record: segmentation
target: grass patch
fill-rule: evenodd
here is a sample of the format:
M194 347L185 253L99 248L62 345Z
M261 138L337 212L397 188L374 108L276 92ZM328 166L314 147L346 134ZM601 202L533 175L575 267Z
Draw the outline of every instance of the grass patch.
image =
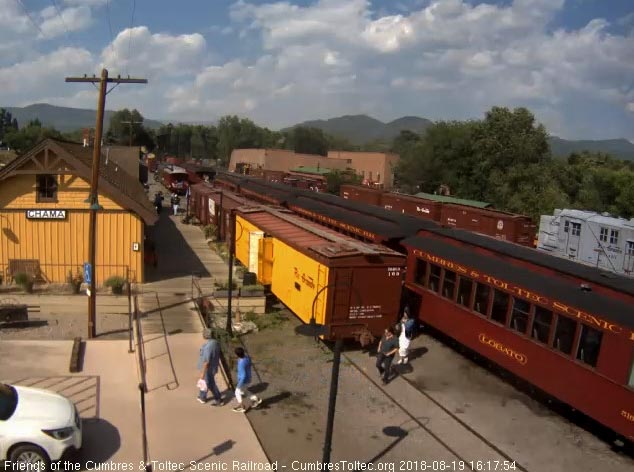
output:
M289 319L287 314L283 312L279 311L272 312L259 315L251 311L244 315L244 320L252 322L258 327L258 330L278 328L283 324Z

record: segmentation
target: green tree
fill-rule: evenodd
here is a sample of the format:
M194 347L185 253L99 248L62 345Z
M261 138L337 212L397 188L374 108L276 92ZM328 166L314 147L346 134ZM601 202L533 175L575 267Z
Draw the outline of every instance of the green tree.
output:
M255 125L251 120L235 116L225 116L220 119L216 127L218 140L217 147L217 154L222 166L226 166L229 162L231 154L234 149L247 148L262 148L268 131Z
M326 156L328 152L328 140L322 129L297 126L292 129L287 135L288 143L288 147L298 153L319 155Z
M143 125L144 118L137 109L131 110L125 108L114 113L111 118L108 131L106 132L105 141L112 144L123 145L144 146L151 150L156 146L152 134Z
M44 138L52 138L61 139L62 137L61 133L53 128L44 127L43 128L41 122L37 119L30 121L24 128L17 130L11 129L6 133L5 138L6 143L17 152L22 153L28 150Z
M344 184L361 184L361 177L354 172L355 171L351 169L342 171L340 170L334 170L326 175L327 192L338 195L340 192L340 186Z

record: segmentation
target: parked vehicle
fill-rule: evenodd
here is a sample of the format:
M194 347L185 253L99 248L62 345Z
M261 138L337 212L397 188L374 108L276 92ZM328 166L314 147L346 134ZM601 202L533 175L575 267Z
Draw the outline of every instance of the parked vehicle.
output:
M71 451L80 449L82 444L82 425L78 410L68 398L50 391L0 383L0 461L12 461L15 470L49 470L51 461L58 461Z

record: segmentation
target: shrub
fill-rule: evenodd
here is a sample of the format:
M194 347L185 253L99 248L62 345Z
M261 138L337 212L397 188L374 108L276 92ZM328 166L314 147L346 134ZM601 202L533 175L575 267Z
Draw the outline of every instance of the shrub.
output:
M229 282L230 281L226 280L225 281L219 282L218 281L214 282L216 289L221 290L229 290ZM232 290L236 290L238 286L236 282L232 280L231 288Z
M216 239L217 235L217 229L216 225L212 224L207 224L209 225L204 226L203 230L206 239Z
M116 289L122 289L126 282L125 278L124 278L120 276L111 276L105 281L104 285L111 288Z
M244 285L243 284L242 289L244 292L255 291L263 291L265 287L259 284L254 284L256 285Z
M26 273L22 272L15 274L14 279L16 284L20 285L25 286L28 284L33 282L33 280L31 276Z

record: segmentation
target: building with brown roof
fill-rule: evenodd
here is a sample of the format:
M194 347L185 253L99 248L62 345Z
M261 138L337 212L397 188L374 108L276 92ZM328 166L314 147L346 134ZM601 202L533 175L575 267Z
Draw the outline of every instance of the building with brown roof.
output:
M26 272L41 283L64 283L72 276L83 273L82 266L88 259L89 198L93 149L79 144L46 138L30 150L0 169L0 272L5 282L10 280L19 272ZM97 213L97 236L96 283L100 285L111 276L129 276L132 281L144 282L144 244L145 226L156 223L157 215L140 182L112 160L107 161L102 154L98 186L99 204L104 208Z

